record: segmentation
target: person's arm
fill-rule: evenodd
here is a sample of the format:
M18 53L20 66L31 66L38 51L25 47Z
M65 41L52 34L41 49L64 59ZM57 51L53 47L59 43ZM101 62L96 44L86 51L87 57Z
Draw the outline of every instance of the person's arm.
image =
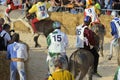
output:
M31 9L27 12L30 14L31 14L37 11L37 8L35 4L30 8Z
M10 50L10 46L8 44L7 51L7 55L6 57L9 61L11 59Z

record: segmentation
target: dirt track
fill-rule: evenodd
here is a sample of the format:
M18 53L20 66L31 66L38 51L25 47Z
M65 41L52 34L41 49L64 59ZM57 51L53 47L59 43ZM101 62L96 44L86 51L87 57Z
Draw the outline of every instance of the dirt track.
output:
M47 73L47 69L46 60L47 51L46 46L47 48L46 42L46 38L44 36L40 36L39 40L39 44L40 43L42 47L40 48L34 48L33 37L33 35L29 33L27 33L19 32L21 39L22 40L29 44L30 48L30 56L28 66L28 79L26 80L44 80L45 74ZM113 80L113 76L115 72L115 70L117 66L116 56L114 53L114 56L112 60L110 61L107 60L107 55L109 52L109 46L110 38L105 38L104 51L104 56L105 54L104 58L100 57L99 65L98 70L98 72L104 77L100 78L96 78L94 75L94 80ZM71 31L69 32L74 32L75 25L76 25L78 21L76 17L75 16L77 16L77 15L73 15L68 13L66 15L64 14L59 13L50 14L52 15L52 18L51 16L51 18L55 20L61 21L64 25L65 26ZM69 36L69 48L67 50L67 54L70 55L75 49L75 36L70 36L69 34L68 38ZM103 17L101 17L103 23L107 23L105 25L107 29L107 32L110 32L109 25L108 27L110 19L108 15L106 19L103 15ZM80 15L78 15L79 16L79 24L80 22L81 24L80 20L83 20L80 18L84 16ZM69 17L70 18L66 20L63 19L68 18L66 17ZM18 28L22 27L23 30L23 27L19 25ZM56 14L58 16L53 16L54 15ZM69 22L69 20L73 20L70 22ZM70 17L68 16L73 16L74 17ZM1 9L1 5L0 7ZM72 23L70 24L68 23ZM24 27L25 29L25 26ZM109 36L109 33L108 34Z
M39 43L40 43L42 47L40 48L34 48L34 44L32 39L33 37L34 36L29 33L23 33L19 32L21 36L21 39L29 44L30 48L30 56L28 66L28 80L44 80L45 75L47 72L47 66L46 61L47 51L46 46L47 48L46 42L46 38L44 36L40 36L39 39ZM114 54L114 56L112 60L110 61L107 60L107 56L109 52L109 42L110 38L105 38L104 51L104 56L105 54L104 58L100 56L99 66L98 68L98 72L103 76L102 78L98 78L95 76L94 75L94 80L113 80L113 76L117 65L116 56L116 54ZM67 51L68 57L75 49L75 36L70 36L69 34L68 38L69 36L69 49L68 47Z

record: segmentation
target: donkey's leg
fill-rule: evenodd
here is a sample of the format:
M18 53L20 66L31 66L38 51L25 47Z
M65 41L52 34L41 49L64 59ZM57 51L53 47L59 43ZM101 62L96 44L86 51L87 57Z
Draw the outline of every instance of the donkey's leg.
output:
M42 45L38 44L38 39L40 35L39 33L37 36L34 36L35 47L42 47L40 46Z
M103 40L100 40L100 44L99 45L100 49L100 53L102 57L104 57L103 50Z
M93 73L92 75L93 71L93 67L92 65L89 69L88 74L88 80L92 80L92 79Z
M84 79L88 71L88 69L84 68L86 69L82 69L78 74L75 79L76 80L83 80L83 77Z

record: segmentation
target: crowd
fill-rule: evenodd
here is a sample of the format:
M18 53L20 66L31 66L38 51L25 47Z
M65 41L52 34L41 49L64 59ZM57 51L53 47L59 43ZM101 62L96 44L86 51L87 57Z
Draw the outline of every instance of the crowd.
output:
M84 49L90 51L91 53L94 57L94 68L93 75L95 75L98 77L102 77L98 72L97 70L99 62L99 55L95 47L96 43L94 36L93 31L89 29L90 23L92 27L92 25L100 23L99 17L100 13L100 9L105 8L117 9L120 6L119 3L120 1L117 2L117 0L104 0L95 0L97 1L89 0L79 0L81 1L76 0L72 0L68 3L74 3L74 4L83 8L84 8L84 20L83 18L84 23L76 27L76 48L79 49ZM50 33L47 37L48 52L47 61L49 70L48 71L49 75L48 80L74 80L73 74L69 72L65 66L67 65L68 59L66 53L66 49L68 46L68 39L66 34L61 31L61 23L57 21L54 21L52 25L54 31ZM16 72L18 71L20 78L20 80L26 80L26 75L24 67L24 62L28 59L28 55L27 46L24 44L20 42L20 38L18 33L13 34L15 35L10 36L10 25L5 23L3 18L0 18L0 36L4 38L5 48L4 50L7 51L7 59L11 61L10 66L10 80L16 80ZM36 17L31 20L31 23L34 33L37 33L37 29L35 27L35 23L41 20L49 18L48 9L49 7L49 9L54 6L63 6L68 2L65 2L61 0L60 2L58 1L50 0L50 3L49 1L41 0L33 0L35 1L31 3L29 0L24 1L20 0L7 0L7 2L8 8L7 8L5 13L9 20L9 15L10 11L16 9L23 8L23 5L21 5L25 2L30 9L27 10L28 12L27 16L32 15L30 14L35 13L36 15ZM112 47L113 44L120 36L119 28L120 24L120 19L115 11L112 11L111 14L113 17L113 19L110 24L112 32L111 33L114 37L113 41L111 43L111 47ZM120 80L119 77L120 72L118 67L118 70L115 75L115 80ZM7 3L3 0L1 4L5 4ZM66 63L67 64L63 65L63 59L65 64ZM30 6L30 4L33 4L33 6ZM110 47L110 49L111 51L112 49ZM111 12L109 11L108 11L109 13ZM110 55L112 54L111 52Z

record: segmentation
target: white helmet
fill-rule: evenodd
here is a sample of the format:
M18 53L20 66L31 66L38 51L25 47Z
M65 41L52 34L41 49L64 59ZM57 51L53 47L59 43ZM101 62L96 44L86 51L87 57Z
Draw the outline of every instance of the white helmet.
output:
M116 17L117 17L117 12L116 11L112 11L111 16Z
M61 23L57 21L53 22L53 27L54 29L59 28L61 27Z

